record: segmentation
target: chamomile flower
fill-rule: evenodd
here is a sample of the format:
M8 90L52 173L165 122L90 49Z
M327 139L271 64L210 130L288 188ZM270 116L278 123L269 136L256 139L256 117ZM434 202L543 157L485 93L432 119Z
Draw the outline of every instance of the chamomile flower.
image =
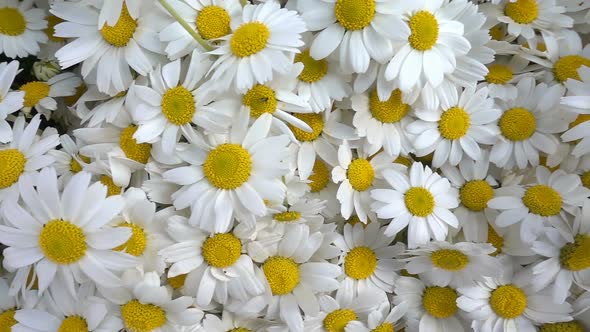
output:
M20 91L11 91L10 89L16 76L19 71L19 61L14 60L9 63L4 62L0 63L0 143L6 143L12 140L13 136L11 127L6 120L7 116L19 110L23 106L24 100L24 92Z
M9 0L2 0L0 4L0 34L0 52L11 58L19 57L23 58L29 55L34 55L38 53L40 49L39 44L47 42L47 36L43 31L47 26L44 9L34 7L32 0L23 1Z
M274 1L269 1L256 5L246 5L243 10L243 15L232 18L230 24L233 33L220 38L224 41L211 54L220 55L214 63L210 71L212 80L218 83L224 90L233 86L237 91L242 92L253 87L257 84L263 84L272 78L276 73L284 74L290 71L292 64L291 54L299 53L298 48L302 46L301 33L306 31L305 23L296 13L285 8L281 8L279 3Z
M107 124L111 124L117 126L124 126L131 121L131 117L125 105L128 98L127 91L120 92L113 96L100 92L96 85L92 85L86 89L75 104L76 115L80 118L85 127L93 127L91 128L101 127ZM88 102L95 107L88 107Z
M97 182L89 186L91 175L85 171L73 176L60 195L58 191L56 172L53 168L45 168L40 173L35 189L31 180L27 178L18 183L24 205L9 200L2 208L2 213L7 221L6 226L1 226L0 241L9 247L4 250L4 266L11 271L26 269L33 265L38 278L39 290L43 291L58 277L67 281L65 287L72 289L74 281L79 282L90 279L98 284L112 287L120 285L120 280L115 273L135 265L136 260L131 256L113 251L115 247L124 243L131 235L131 229L106 227L107 223L118 214L123 206L123 200L120 196L106 197L106 187Z
M496 191L496 196L488 201L488 207L502 211L497 217L495 221L498 226L503 227L509 226L520 222L520 233L522 241L529 243L535 240L536 236L542 232L547 223L556 227L568 241L573 241L571 234L567 236L570 227L566 221L567 217L566 213L574 214L577 207L581 207L584 201L590 194L590 190L582 185L580 178L574 174L568 174L561 170L557 170L552 173L545 167L538 166L535 173L537 182L528 186L518 185L503 187Z
M76 88L83 82L75 73L67 72L54 76L46 82L40 81L34 81L28 82L20 87L19 90L25 92L23 105L24 109L30 111L31 108L35 108L38 112L43 113L48 119L50 116L50 111L53 111L57 109L57 102L54 98L58 97L71 96L76 93Z
M61 135L60 138L61 150L49 150L48 154L56 160L52 166L54 167L59 178L58 181L59 188L63 188L63 185L68 182L73 175L83 170L91 162L91 158L79 154L79 141L75 141L69 135Z
M19 322L14 317L17 310L24 309L30 309L36 307L39 300L39 297L36 291L29 291L24 293L22 297L17 297L10 293L9 286L5 278L0 278L0 322L4 325L0 325L9 331Z
M202 322L202 328L197 330L199 332L220 332L235 331L237 332L256 331L268 324L264 320L260 319L238 316L224 309L220 317L214 314L206 314Z
M569 125L570 129L565 132L561 137L564 142L577 142L571 153L576 157L581 157L587 154L590 150L590 139L587 133L587 129L590 123L586 121L590 119L588 113L590 109L590 93L587 92L590 85L590 67L583 67L578 70L580 80L568 79L565 84L568 90L568 95L561 98L561 103L567 110L578 114L577 118Z
M392 219L385 231L385 235L394 236L408 226L407 244L410 249L415 248L420 245L428 243L431 238L440 241L444 241L448 233L448 226L458 228L458 219L449 209L458 207L458 193L456 189L452 188L448 180L433 172L428 166L424 166L418 162L414 162L409 170L409 174L392 169L383 171L383 176L391 189L375 189L370 193L375 202L370 205L380 218Z
M560 98L563 94L563 88L558 85L548 86L543 83L536 85L533 77L526 77L517 83L518 97L514 99L498 100L498 105L503 112L498 122L500 134L497 141L492 147L489 160L499 167L510 168L516 166L521 169L525 168L528 164L535 166L539 164L539 151L549 154L556 152L558 141L554 134L564 132L567 128L567 123L565 119L555 115L555 109L558 109Z
M103 0L102 4L98 18L98 27L101 28L106 24L110 26L115 26L119 19L124 5L127 8L129 15L132 19L136 19L139 17L141 5L141 0Z
M488 97L488 89L484 87L479 89L468 88L460 92L456 99L452 97L445 101L438 110L427 110L417 109L415 114L418 119L406 126L407 132L416 136L413 142L417 156L423 156L434 152L432 166L437 168L448 162L452 166L458 165L462 159L467 158L478 160L482 158L483 154L481 145L492 145L496 140L499 132L496 122L502 113L495 106L493 99Z
M348 332L387 332L405 329L405 323L402 319L406 312L406 306L402 304L403 305L392 306L388 301L378 306L375 310L370 313L368 317L366 326L359 321L353 321L348 323L346 330Z
M528 60L519 55L497 55L495 61L487 66L488 72L485 77L485 82L480 85L485 86L489 89L489 97L498 98L502 100L516 99L518 95L518 90L515 85L518 81L524 77L533 75Z

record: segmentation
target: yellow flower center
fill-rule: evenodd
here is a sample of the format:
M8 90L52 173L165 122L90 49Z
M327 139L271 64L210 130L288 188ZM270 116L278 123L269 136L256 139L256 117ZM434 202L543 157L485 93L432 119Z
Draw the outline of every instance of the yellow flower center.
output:
M202 255L207 264L214 267L225 268L232 265L240 258L242 247L241 241L237 237L230 233L218 233L204 241L202 248Z
M249 22L243 24L236 29L230 40L230 48L233 54L238 57L247 57L262 51L265 47L270 35L270 31L267 26L259 22Z
M119 225L119 227L127 227L131 229L132 233L131 237L123 244L113 249L117 251L124 251L132 255L137 257L141 256L144 252L146 248L147 244L147 237L143 229L137 225L125 222Z
M412 215L421 217L425 217L429 215L433 212L435 205L434 197L428 190L422 187L412 187L406 191L404 198L405 203L406 207Z
M57 332L88 332L88 326L86 320L79 316L69 316L63 320Z
M38 102L44 98L48 97L50 91L50 87L47 83L39 81L34 81L25 84L18 89L25 92L24 103L23 103L25 107L34 107Z
M173 289L179 289L183 287L185 283L186 277L187 279L187 274L181 274L174 277L167 277L168 283Z
M560 251L560 261L562 266L567 269L573 271L580 271L586 269L590 267L590 236L584 234L580 234L575 237L574 243L569 243L562 247Z
M271 289L273 295L284 295L288 294L299 284L300 278L300 274L298 264L290 258L279 256L272 256L266 260L262 266L263 271Z
M422 299L422 303L426 311L433 317L442 319L450 317L456 313L458 309L456 302L457 298L457 294L455 290L449 287L441 287L435 286L433 287L427 287L424 292Z
M120 135L120 140L119 144L126 156L128 158L143 164L146 164L151 154L151 144L147 143L137 143L136 139L133 138L134 133L137 131L137 127L132 125L131 125L124 129L123 129Z
M73 173L77 173L81 171L82 171L82 167L78 161L77 160L77 159L72 157L70 160L70 171ZM82 155L78 155L78 159L79 158L84 162L88 164L91 160L90 158Z
M462 204L470 210L475 211L481 211L487 207L488 201L494 197L494 192L491 186L484 180L474 180L466 182L461 188L460 191L460 199Z
M60 220L55 219L50 221L45 224L40 233L38 241L39 246L45 257L56 264L61 264L65 265L77 262L85 255L87 248L85 235L82 229L68 221Z
M405 166L409 168L410 166L411 168L412 162L410 158L404 157L400 155L394 161L394 163L400 164Z
M307 132L290 124L288 125L291 130L296 138L300 141L312 141L319 137L323 130L324 126L324 121L321 113L296 113L292 115L308 124L312 128L312 132Z
M568 55L561 58L555 62L553 70L554 75L557 81L564 83L569 79L581 80L579 75L578 70L581 66L585 66L590 67L590 59L577 55Z
M458 271L464 269L467 265L469 261L468 257L462 252L458 250L448 249L440 249L431 253L431 261L433 265L439 268L450 271Z
M367 228L365 227L372 222L369 220L366 221L366 223L364 223L359 219L358 215L352 215L345 221L352 226L353 226L359 223L364 227L362 228Z
M395 327L393 323L385 322L375 328L370 331L372 332L395 332Z
M500 236L490 224L488 224L488 237L486 242L491 244L496 248L495 252L490 254L491 256L495 256L501 253L502 253L502 249L504 245L504 241L503 237Z
M506 34L506 29L504 24L498 24L489 29L489 33L491 37L492 40L501 41L503 40Z
M345 272L350 278L357 279L364 279L368 278L372 275L375 270L377 266L377 257L374 251L367 247L363 246L359 246L354 248L346 255L344 263L344 268Z
M309 49L306 49L300 53L295 55L295 63L299 62L303 63L304 67L298 78L302 81L309 83L316 82L320 80L325 76L328 71L328 63L325 59L317 60L310 56L310 52Z
M210 5L203 8L198 14L196 21L196 26L199 33L205 40L216 39L227 35L231 32L230 23L230 17L227 11L221 7L213 5Z
M515 107L504 112L499 121L499 126L503 136L512 141L521 141L527 139L533 135L536 129L536 120L533 114L525 108Z
M241 327L237 327L227 331L228 332L251 332L251 330L246 328Z
M439 26L436 17L431 13L427 11L419 11L412 16L409 21L409 25L411 32L411 34L408 39L410 43L411 47L419 51L426 51L431 49L437 42L439 33Z
M493 84L498 84L502 85L506 84L513 78L513 74L512 70L509 66L500 64L494 64L487 67L489 71L485 78L486 82Z
M301 213L296 211L287 211L280 213L274 214L273 219L278 222L290 222L298 220L301 216Z
M407 113L410 106L402 102L402 93L399 89L395 89L386 101L380 101L376 90L371 91L369 99L369 106L372 116L377 120L383 123L392 123L399 122Z
M470 119L469 115L463 108L457 107L452 107L443 113L438 123L440 132L442 137L449 140L456 140L464 136L467 132L470 127Z
M8 149L4 150L0 150L0 189L8 188L12 185L17 182L20 176L24 171L26 162L26 158L19 150L15 149Z
M271 88L264 85L257 84L246 93L243 97L242 101L243 105L250 107L251 111L251 117L257 118L265 113L274 113L276 109L277 101L275 91Z
M10 7L4 7L0 9L0 34L11 36L16 36L20 35L24 33L26 29L26 20L25 18L18 9Z
M528 24L534 21L538 17L539 11L538 5L536 0L518 0L515 2L508 2L505 7L504 14L509 17L515 22L519 24Z
M585 187L590 189L590 171L587 171L583 173L581 177L581 181L584 187Z
M374 170L372 166L368 160L364 159L354 159L350 164L347 171L347 176L350 183L353 189L357 191L364 191L368 189L372 184L374 179Z
M121 314L125 327L129 330L135 332L149 332L162 326L166 323L166 312L158 306L151 304L144 304L135 299L134 299L121 306Z
M248 151L239 145L226 143L218 146L214 149L210 151L204 164L203 169L206 177L212 185L218 188L229 190L238 188L249 179L252 168L252 164L251 157Z
M523 203L532 213L543 216L552 216L557 214L560 212L562 205L562 200L558 192L549 186L543 185L535 185L527 189L522 199Z
M523 314L527 306L527 298L525 293L519 288L513 285L503 285L493 291L490 298L490 304L494 312L499 316L506 319L513 319Z
M133 36L136 30L137 26L137 21L132 18L129 13L125 4L123 4L122 10L120 16L118 20L114 26L110 26L106 23L100 30L101 35L106 42L115 47L123 47L127 45L129 41Z
M11 332L12 328L11 327L16 324L18 323L14 317L15 313L15 309L10 309L0 313L0 332Z
M101 183L107 187L107 196L110 196L117 195L121 194L122 188L118 186L114 183L112 178L106 175L102 175L99 180Z
M182 86L177 86L177 87L169 89L163 94L161 105L162 111L166 118L172 123L176 125L182 125L191 122L193 116L196 110L196 107L192 93Z
M347 309L338 309L333 311L326 315L323 322L324 327L327 332L344 332L346 326L350 321L357 320L357 316L353 310Z
M359 30L368 26L371 22L375 14L375 9L376 5L374 0L337 0L335 6L335 15L338 22L341 26L348 30Z
M540 328L539 332L584 332L586 331L581 323L577 321L569 321L571 322L553 323L549 323L543 324Z
M316 158L314 165L312 169L312 174L308 178L309 181L312 181L308 184L310 187L312 192L318 192L324 189L328 184L330 180L330 173L325 163L318 158Z

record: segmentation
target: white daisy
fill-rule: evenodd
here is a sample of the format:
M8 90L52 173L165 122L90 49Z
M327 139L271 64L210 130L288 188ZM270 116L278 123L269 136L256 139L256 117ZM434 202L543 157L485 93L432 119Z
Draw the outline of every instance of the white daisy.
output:
M54 98L58 97L71 96L76 93L76 88L83 82L75 73L68 72L67 72L54 76L46 82L40 81L34 81L28 82L20 87L19 90L25 92L23 106L26 112L29 113L31 108L35 108L37 112L42 113L48 118L50 117L50 111L53 111L57 109L57 102Z
M47 42L47 36L42 30L47 27L47 22L45 19L45 13L43 9L33 7L33 0L26 0L22 1L12 0L0 0L0 34L0 53L4 53L8 58L23 58L29 55L35 55L40 51L39 43L43 43Z
M101 28L103 27L105 23L111 26L115 26L121 15L123 6L127 8L129 15L132 19L136 19L139 17L141 5L141 0L103 0L100 8L100 12L98 18L98 27Z
M400 331L405 328L405 323L402 319L406 312L406 305L397 305L392 308L391 303L388 301L378 306L374 311L369 314L366 325L359 321L353 321L348 323L346 330L348 332L381 332Z
M383 175L391 189L375 189L371 192L371 196L375 201L371 206L380 218L388 219L393 218L386 229L385 234L393 237L408 225L407 243L409 248L415 248L419 245L428 243L431 238L440 241L444 241L448 233L448 226L458 228L457 218L448 210L458 206L458 193L456 189L452 188L448 180L433 172L428 166L424 166L418 162L414 162L409 170L409 174L395 170L384 170Z
M81 94L73 107L77 116L81 119L81 123L86 127L102 127L108 124L122 127L131 122L131 117L126 107L126 102L129 98L128 91L123 91L112 96L99 91L97 85L91 85L88 87L84 86L84 92Z
M0 63L0 143L5 143L9 142L13 139L12 128L6 120L7 116L19 110L23 106L24 98L24 92L20 91L11 91L10 89L16 76L19 71L19 61L14 60L9 63L4 62Z
M578 114L577 118L569 125L570 129L565 132L561 137L564 142L571 142L576 144L571 153L578 158L588 154L590 150L590 139L587 133L590 122L586 122L590 119L590 93L588 92L590 87L590 67L583 67L578 70L580 80L568 79L565 85L568 90L568 94L561 99L561 103L567 110Z
M206 314L202 322L202 328L196 331L201 332L211 332L244 331L242 332L251 331L257 331L261 328L267 325L267 324L264 320L236 315L224 309L220 317L214 314Z
M15 313L17 310L34 308L39 300L39 297L36 291L29 291L24 293L22 297L18 297L11 293L6 278L0 278L0 322L4 323L1 326L7 330L7 332L12 331L12 329L18 322L14 319Z
M514 84L518 83L523 77L532 76L539 76L533 72L528 60L517 54L513 55L496 55L496 60L487 66L488 70L485 80L480 86L484 86L488 88L490 97L502 99L500 100L516 99L518 95L518 90Z
M256 5L248 4L243 8L243 15L232 18L230 25L233 34L221 37L223 41L219 47L209 53L219 55L210 71L212 80L218 82L223 90L233 86L241 92L253 87L257 83L262 84L273 78L274 73L280 73L284 74L290 71L292 64L291 54L299 53L298 48L303 45L300 34L306 31L305 24L296 12L281 8L279 3L274 1L268 1L262 4Z
M91 162L91 158L79 154L79 141L74 141L69 135L61 135L60 138L61 150L49 150L48 154L56 160L52 166L54 167L59 178L58 181L59 188L62 189L65 183L69 182L69 179L75 174L83 170Z

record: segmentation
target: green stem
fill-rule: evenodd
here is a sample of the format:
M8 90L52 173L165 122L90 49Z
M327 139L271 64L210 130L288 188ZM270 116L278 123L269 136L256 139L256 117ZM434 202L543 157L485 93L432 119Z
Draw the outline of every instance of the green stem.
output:
M211 45L206 42L196 31L189 26L187 22L183 20L180 16L174 9L174 8L167 3L166 0L159 0L160 4L164 7L187 32L202 46L205 50L210 51L214 49Z

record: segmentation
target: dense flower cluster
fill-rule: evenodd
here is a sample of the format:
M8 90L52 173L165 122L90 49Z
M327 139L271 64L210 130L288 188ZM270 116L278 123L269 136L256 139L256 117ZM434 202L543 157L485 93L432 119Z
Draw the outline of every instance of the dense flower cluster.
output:
M581 332L590 330L590 118L590 3L586 0L164 0L0 0L0 332L402 332Z

